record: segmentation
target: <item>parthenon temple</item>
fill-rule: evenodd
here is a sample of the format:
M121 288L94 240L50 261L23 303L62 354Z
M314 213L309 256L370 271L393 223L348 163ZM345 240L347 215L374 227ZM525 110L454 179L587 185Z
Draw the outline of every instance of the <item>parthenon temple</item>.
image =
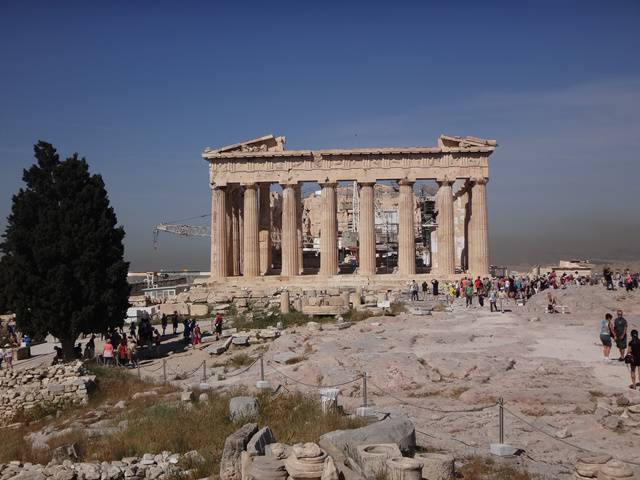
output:
M302 150L285 150L285 137L266 136L216 149L206 148L201 156L208 162L212 204L211 225L211 282L274 281L284 282L359 283L435 278L452 279L461 275L488 276L490 266L489 259L487 201L488 159L497 146L496 140L440 135L437 147L411 147ZM304 196L305 186L319 186L311 195ZM429 181L434 187L423 187Z

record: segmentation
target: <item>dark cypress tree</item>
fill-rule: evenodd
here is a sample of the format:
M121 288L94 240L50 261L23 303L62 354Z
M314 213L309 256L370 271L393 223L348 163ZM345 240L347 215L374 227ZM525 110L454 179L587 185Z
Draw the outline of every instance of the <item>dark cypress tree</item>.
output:
M74 343L80 334L105 332L109 327L121 326L125 318L130 288L127 282L128 263L123 260L123 228L117 226L117 218L112 208L101 176L90 174L87 162L75 154L62 162L51 144L40 141L34 147L36 163L24 172L23 180L26 184L13 198L13 205L0 249L0 272L2 283L2 297L7 307L15 313L18 329L34 337L43 336L49 333L60 339L65 358L72 359Z

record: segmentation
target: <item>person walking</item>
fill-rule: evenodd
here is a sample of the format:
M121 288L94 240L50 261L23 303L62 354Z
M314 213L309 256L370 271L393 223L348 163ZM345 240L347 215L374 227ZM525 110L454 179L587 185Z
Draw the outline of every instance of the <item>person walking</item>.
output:
M640 341L638 337L638 331L634 329L630 331L631 339L629 343L629 351L625 360L629 363L631 380L630 388L635 390L638 387L640 387ZM638 375L636 379L636 372L638 372Z
M491 289L489 293L490 308L490 312L496 312L498 311L497 304L497 293L495 289Z
M417 301L418 299L418 286L417 281L413 280L410 285L410 295L411 301Z
M426 280L424 280L421 286L422 287L423 297L424 300L427 300L427 296L429 292L429 288L428 284Z
M609 361L609 356L612 344L612 338L614 335L613 330L612 315L608 312L600 323L600 339L603 345L603 349L604 361L607 362Z
M433 279L431 282L432 286L432 293L434 297L438 297L438 291L439 283L437 279Z
M114 363L114 349L113 344L112 344L110 339L108 339L103 348L103 353L102 355L104 364L107 365L112 366Z
M174 335L177 334L178 324L178 317L176 312L174 312L172 318L172 323L173 333Z
M119 366L125 366L128 360L127 347L127 342L125 338L123 338L118 346L117 351L117 365Z
M13 347L9 344L5 344L4 351L3 349L3 354L4 362L6 366L5 368L8 369L12 369L13 355Z
M166 314L163 313L161 319L162 335L163 337L166 333L166 329L168 325L168 320Z
M189 347L188 346L191 340L191 330L189 322L186 318L183 322L183 337L185 346Z
M613 327L613 331L616 344L620 354L618 361L624 361L625 357L625 353L627 348L627 330L628 324L626 320L623 316L623 311L619 309L616 311L617 317L614 321Z
M468 308L472 307L473 293L473 286L471 282L469 281L470 282L466 282L466 284L464 288L464 292L466 303L466 308Z
M222 333L223 320L221 315L220 312L217 312L215 318L214 324L216 337L216 341L218 341Z

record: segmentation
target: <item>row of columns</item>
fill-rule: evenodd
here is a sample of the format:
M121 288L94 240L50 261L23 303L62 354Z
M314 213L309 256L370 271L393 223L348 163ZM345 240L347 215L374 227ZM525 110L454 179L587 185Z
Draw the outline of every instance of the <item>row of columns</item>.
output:
M212 190L212 274L218 278L242 273L246 278L266 274L271 264L270 218L270 184L244 183L244 196L240 188L215 186ZM301 191L298 184L283 184L281 251L282 255L282 276L295 276L302 273ZM488 224L486 198L486 177L470 181L471 208L468 233L469 274L486 276L489 272L488 249ZM455 273L454 210L453 181L440 181L436 198L437 218L437 274L450 275ZM338 274L337 184L332 182L320 183L322 204L320 275L329 276ZM370 276L376 274L376 251L374 183L359 183L360 222L359 227L359 275ZM415 242L413 181L400 180L398 250L398 271L401 276L415 275Z

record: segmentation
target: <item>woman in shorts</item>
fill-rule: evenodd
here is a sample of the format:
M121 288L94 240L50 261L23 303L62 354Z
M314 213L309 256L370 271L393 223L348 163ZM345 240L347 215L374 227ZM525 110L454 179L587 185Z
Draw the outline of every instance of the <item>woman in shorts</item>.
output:
M631 341L629 342L627 355L628 355L630 362L629 364L630 368L631 383L629 387L632 389L636 389L636 387L640 386L640 341L638 337L638 331L634 329L630 333L631 337ZM638 371L638 381L636 384L636 371Z
M600 325L600 339L602 343L603 347L604 360L605 362L609 361L609 356L612 345L613 329L612 316L609 312L605 315L605 319L601 320Z

